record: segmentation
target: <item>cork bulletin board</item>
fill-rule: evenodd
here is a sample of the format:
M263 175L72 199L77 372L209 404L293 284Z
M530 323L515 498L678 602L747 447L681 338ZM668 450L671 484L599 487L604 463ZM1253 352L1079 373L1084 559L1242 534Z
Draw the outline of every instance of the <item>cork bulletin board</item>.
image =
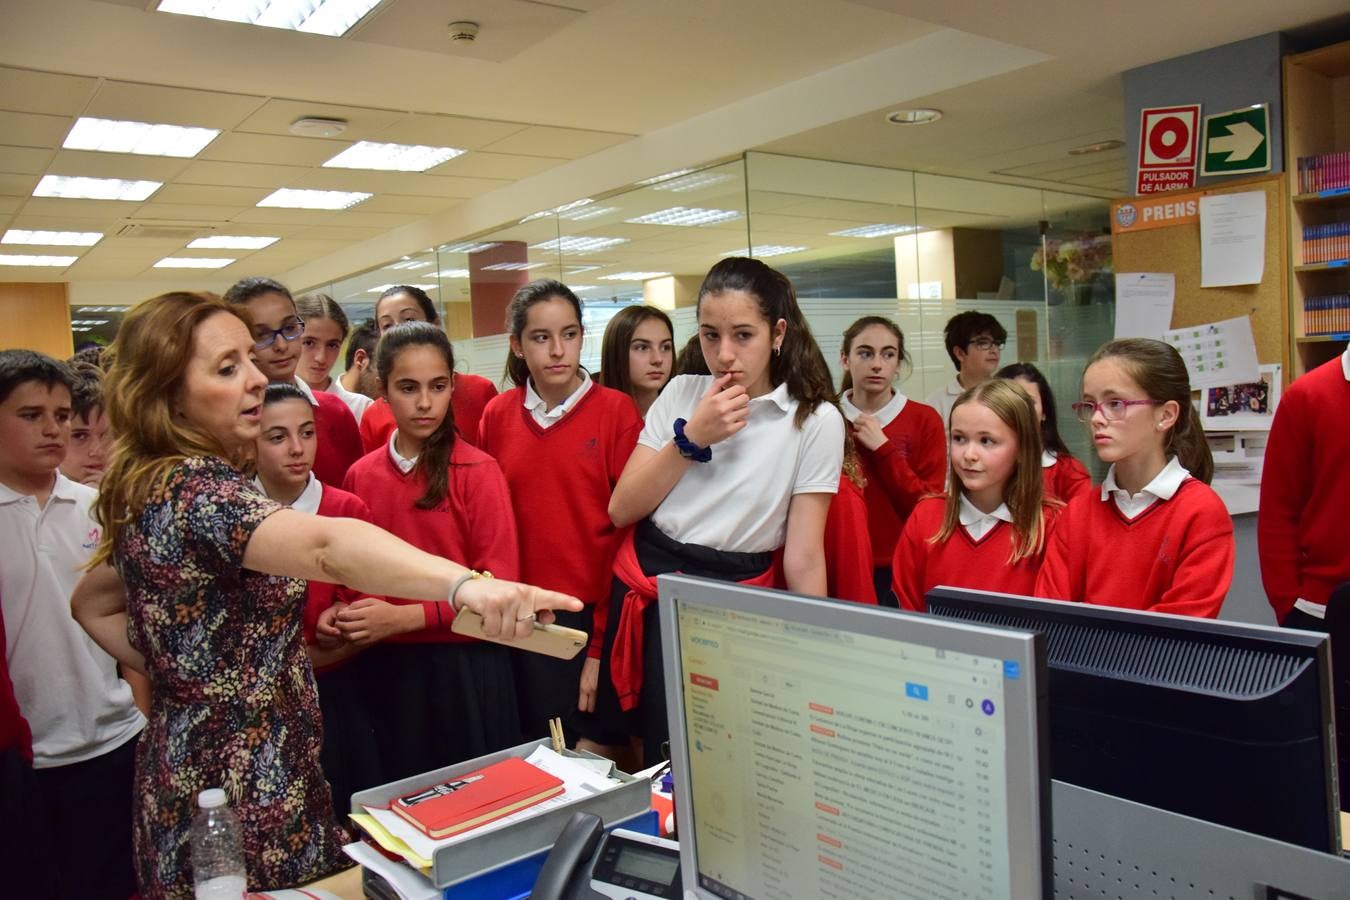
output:
M1113 265L1116 272L1174 273L1175 297L1171 327L1179 328L1246 315L1251 319L1258 360L1263 364L1281 364L1285 373L1289 372L1289 332L1284 177L1276 175L1209 186L1200 190L1122 199L1112 203ZM1265 256L1262 278L1260 284L1201 289L1200 228L1198 214L1198 197L1207 194L1259 191L1267 194ZM1143 206L1161 203L1170 205L1153 217L1154 225L1141 225ZM1121 222L1133 220L1139 230L1124 229Z

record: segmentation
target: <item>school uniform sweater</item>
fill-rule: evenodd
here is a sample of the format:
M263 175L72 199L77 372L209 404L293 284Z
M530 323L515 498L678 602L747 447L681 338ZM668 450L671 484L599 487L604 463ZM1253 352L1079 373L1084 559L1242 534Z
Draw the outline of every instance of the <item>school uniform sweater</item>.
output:
M425 494L426 482L417 466L405 475L392 460L387 444L361 458L350 470L342 488L367 502L373 523L420 549L505 580L519 580L518 541L509 492L500 468L489 455L461 440L454 441L449 467L449 488L446 498L432 510L419 509L414 504ZM449 630L454 614L448 600L431 602L388 597L389 602L399 604L419 603L423 608L425 629L388 638L385 643L469 642L475 639L454 634Z
M1232 579L1235 550L1232 521L1223 503L1209 486L1187 475L1170 499L1158 499L1132 519L1126 518L1113 498L1104 491L1084 492L1068 504L1054 532L1034 591L1039 597L1212 618L1218 614Z
M307 582L306 603L302 618L303 633L306 644L315 643L318 616L336 602L351 603L363 596L361 593L345 586L312 580ZM340 489L325 485L315 514L321 516L356 519L372 522L371 513L366 503L356 495Z
M1053 455L1051 464L1042 466L1044 489L1047 496L1054 497L1067 503L1081 493L1090 492L1091 486L1090 476L1085 466L1071 455Z
M32 760L31 731L15 696L13 684L10 678L5 654L0 653L0 753L11 752L19 754L25 762L31 764ZM3 617L0 615L0 647L5 646L4 627Z
M458 436L476 447L479 445L479 422L484 408L497 394L497 388L487 379L477 375L455 372L453 376L453 386L451 405ZM361 419L359 430L361 442L366 453L385 446L397 426L391 409L386 399L381 398L368 407Z
M905 521L921 498L930 493L942 491L947 467L946 443L941 419L932 407L909 399L895 418L882 429L888 440L873 452L857 443L858 453L867 482L864 494L867 506L873 565L878 567L890 564Z
M326 485L341 486L349 467L362 456L361 440L356 421L350 409L337 395L324 392L312 392L317 440L315 460L312 469L315 476Z
M631 398L623 392L593 384L561 419L544 429L524 405L525 387L518 387L498 395L487 404L479 424L480 447L499 463L510 489L522 551L521 571L524 582L574 595L594 607L592 643L587 655L598 659L607 618L612 566L620 535L607 514L612 491L635 445L643 423Z
M1350 418L1350 367L1344 354L1297 378L1285 393L1275 413L1265 453L1257 527L1262 580L1269 601L1278 619L1283 620L1298 599L1324 605L1337 584L1350 580L1350 553L1346 549L1343 529L1350 498L1350 433L1343 424Z
M920 501L906 523L894 553L892 588L902 609L926 612L925 593L938 585L1032 596L1049 545L1056 531L1064 527L1058 516L1062 508L1046 504L1043 508L1046 536L1040 553L1027 557L1011 566L1008 561L1013 551L1014 529L1009 522L999 521L977 540L960 523L944 543L930 543L929 539L941 530L946 508L946 497L933 496Z
M876 605L878 601L872 575L873 562L869 530L868 511L863 491L846 476L841 476L838 492L832 497L824 529L823 544L827 567L827 593L829 597Z

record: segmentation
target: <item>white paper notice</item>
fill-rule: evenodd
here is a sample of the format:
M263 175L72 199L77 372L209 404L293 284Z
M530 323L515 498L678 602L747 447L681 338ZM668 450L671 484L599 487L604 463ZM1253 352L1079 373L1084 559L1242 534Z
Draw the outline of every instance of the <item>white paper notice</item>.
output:
M442 892L433 885L429 879L402 863L389 860L373 849L360 841L343 847L344 853L363 867L383 877L386 883L391 886L402 900L440 900Z
M1264 269L1266 210L1266 194L1262 191L1205 195L1200 198L1201 272L1201 287L1217 287L1260 283Z
M1195 390L1258 381L1260 374L1250 319L1245 316L1217 322L1166 331L1161 339L1177 349L1186 364L1191 388Z
M1115 278L1116 286L1115 339L1137 337L1159 339L1170 328L1174 302L1175 278L1172 273L1116 273Z

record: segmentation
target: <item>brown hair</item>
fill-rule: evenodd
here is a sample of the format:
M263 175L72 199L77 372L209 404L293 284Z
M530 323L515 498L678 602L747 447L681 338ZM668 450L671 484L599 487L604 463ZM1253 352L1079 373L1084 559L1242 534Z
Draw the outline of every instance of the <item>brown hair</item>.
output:
M295 307L300 318L307 322L312 319L330 319L340 327L343 341L347 336L350 328L348 318L341 306L329 295L317 292L304 295L295 299Z
M789 395L799 403L793 422L799 430L819 405L828 404L838 409L832 378L823 355L799 306L792 283L786 276L758 260L746 257L727 257L715 264L706 275L698 294L699 309L705 296L732 291L741 291L755 298L760 313L771 329L781 318L787 324L779 352L770 355L769 370L770 383L775 387L786 382Z
M1036 419L1031 398L1021 386L1007 379L993 379L964 391L953 404L953 410L967 403L979 403L993 412L1013 431L1019 445L1015 467L1004 489L1004 500L1011 514L1014 537L1007 565L1014 565L1024 559L1038 555L1044 547L1046 532L1044 505L1060 505L1058 501L1044 496L1041 466L1042 449L1039 423ZM928 542L937 544L949 540L959 526L960 499L964 492L954 461L950 460L945 512L942 527Z
M1192 401L1188 373L1184 362L1177 350L1170 345L1154 339L1132 338L1111 341L1101 346L1088 361L1084 371L1097 362L1110 358L1118 359L1126 373L1150 399L1163 403L1170 401L1178 403L1179 411L1175 424L1163 435L1165 454L1177 456L1180 463L1196 479L1209 485L1214 471L1213 457L1205 437L1199 415Z
M860 318L854 322L844 331L840 354L846 357L851 353L853 341L868 327L879 326L888 329L896 338L900 367L910 362L910 357L905 348L903 332L898 325L889 318L869 315ZM853 388L851 373L845 365L840 392L841 394Z
M610 320L602 337L600 383L604 386L621 391L633 396L633 388L629 360L629 351L634 332L643 322L654 319L662 322L671 336L672 346L672 378L674 373L673 326L669 316L663 311L655 307L643 305L635 305L619 310Z
M523 286L516 291L506 310L506 327L509 335L519 340L524 332L530 308L536 304L551 299L561 299L570 303L574 310L579 328L585 333L581 302L574 292L560 281L549 279L538 279ZM528 366L523 358L517 357L508 347L505 373L516 387L525 386L529 377Z
M120 326L117 337L103 358L107 366L103 387L103 405L115 443L95 504L96 518L104 528L101 541L89 564L91 568L112 558L124 528L134 522L153 493L161 486L174 465L187 458L214 456L242 465L247 459L234 456L214 437L175 414L172 407L182 388L187 367L194 354L195 333L201 324L215 315L230 315L240 320L251 333L252 323L244 306L231 304L210 293L175 292L161 295L132 308Z
M411 347L422 346L431 347L441 353L452 376L454 371L454 352L448 337L439 327L430 323L410 321L389 327L381 336L376 353L376 365L378 374L388 396L388 384L396 359L402 351ZM427 486L426 493L414 503L417 508L426 510L435 508L446 499L449 488L449 462L456 435L452 405L447 407L444 419L424 443L416 463L416 469L421 471Z

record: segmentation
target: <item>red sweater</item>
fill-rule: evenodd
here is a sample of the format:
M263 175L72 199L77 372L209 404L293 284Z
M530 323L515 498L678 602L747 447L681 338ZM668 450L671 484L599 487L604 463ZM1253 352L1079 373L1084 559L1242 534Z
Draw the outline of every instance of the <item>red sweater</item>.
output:
M453 387L451 405L455 423L459 436L475 446L479 446L479 422L485 406L497 395L497 390L491 381L480 376L455 372L453 376ZM369 406L363 415L359 427L360 439L366 453L385 446L397 425L387 400L381 398Z
M1055 534L1063 526L1058 520L1062 507L1043 506L1046 534L1041 553L1025 558L1014 565L1007 564L1013 552L1014 530L1010 524L1000 521L977 542L970 535L966 528L958 524L952 536L942 543L930 543L928 539L941 530L946 507L946 497L934 496L920 501L907 521L894 554L892 588L903 610L926 612L925 594L928 590L938 585L1032 596L1048 548Z
M350 603L363 596L358 592L346 587L330 583L310 580L307 584L306 601L302 622L305 642L312 645L315 641L317 620L320 614L336 602ZM373 519L367 504L358 497L340 489L325 485L316 514L320 516L357 519L369 522Z
M1340 356L1294 380L1278 405L1266 447L1257 523L1262 582L1277 618L1283 620L1299 597L1317 603L1326 603L1333 588L1350 579L1350 554L1343 543L1345 514L1350 505L1350 436L1343 424L1350 415L1350 383L1345 379Z
M373 523L423 550L480 571L490 571L496 578L519 580L518 545L509 492L499 466L486 454L462 440L455 441L450 460L448 496L433 510L418 509L414 504L425 492L425 481L417 467L406 475L397 468L385 446L366 455L350 468L344 488L367 503ZM425 616L425 629L387 639L399 642L457 642L475 640L450 633L453 612L448 601L429 602L389 597L388 601L398 604L421 603Z
M315 461L312 470L315 476L327 486L341 486L348 469L362 454L361 440L356 421L349 407L338 396L324 392L313 392L317 405L314 410L317 441Z
M831 500L825 525L823 542L827 568L827 592L830 597L875 605L878 601L872 576L873 562L869 534L868 511L863 491L846 476L842 475L838 491Z
M1207 484L1188 477L1169 501L1158 500L1132 520L1125 518L1112 498L1103 501L1098 491L1085 492L1068 504L1053 536L1034 593L1048 598L1211 618L1218 615L1233 576L1235 551L1232 521L1224 504Z
M7 668L7 655L3 652L6 645L3 618L0 618L0 751L18 751L27 763L32 763L31 730L20 709Z
M480 447L499 463L510 487L522 550L521 577L525 582L576 596L594 607L590 656L599 660L608 610L612 565L620 533L609 519L608 504L614 487L634 448L643 423L630 396L619 391L593 384L575 406L549 428L541 428L523 404L525 389L521 386L497 395L488 404L479 423Z
M941 419L931 406L909 399L896 417L882 430L889 440L874 452L858 444L857 448L867 483L864 493L867 507L873 567L890 565L905 522L921 498L930 493L943 491L947 467L946 440Z
M1071 455L1059 455L1052 466L1042 468L1044 488L1046 496L1058 498L1066 503L1082 493L1091 491L1092 483L1086 467Z

